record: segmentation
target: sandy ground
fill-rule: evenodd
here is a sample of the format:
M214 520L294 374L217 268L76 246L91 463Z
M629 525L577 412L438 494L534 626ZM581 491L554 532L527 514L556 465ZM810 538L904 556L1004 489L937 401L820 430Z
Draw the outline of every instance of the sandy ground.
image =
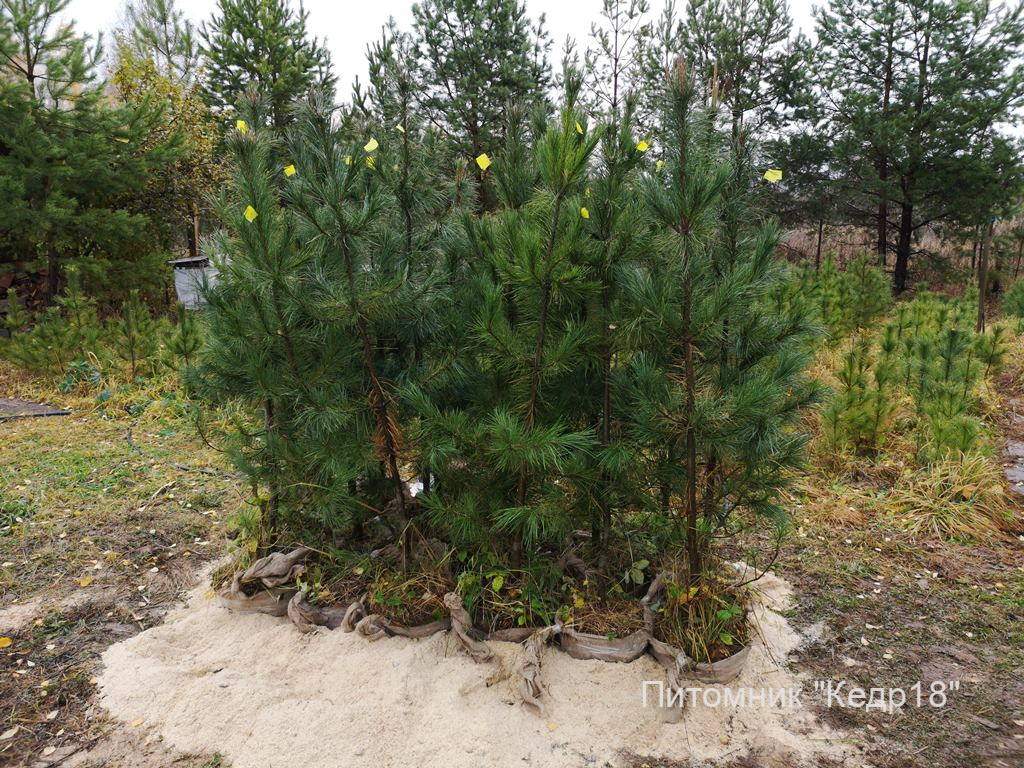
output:
M151 731L179 752L221 754L235 768L273 768L277 766L408 766L448 768L525 765L545 767L621 765L627 754L727 762L754 754L762 765L795 765L825 756L845 763L855 752L837 733L826 730L807 709L773 706L705 706L700 696L677 722L642 697L643 680L664 680L663 670L647 656L629 665L575 660L552 648L543 656L543 677L548 687L547 712L542 718L518 705L507 678L488 685L519 654L519 645L494 643L499 662L477 666L443 633L421 641L390 638L373 644L353 634L324 630L303 637L284 619L230 613L205 589L193 591L188 605L168 617L167 622L106 650L100 685L102 705L116 718ZM745 671L731 688L778 689L801 684L783 661L802 641L778 612L789 598L788 585L771 575L762 582L757 618L762 638L753 648Z

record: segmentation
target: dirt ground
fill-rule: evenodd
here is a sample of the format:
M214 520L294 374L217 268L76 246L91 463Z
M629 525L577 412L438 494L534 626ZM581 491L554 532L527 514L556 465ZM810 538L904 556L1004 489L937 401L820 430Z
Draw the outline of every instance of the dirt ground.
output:
M0 689L0 765L75 765L143 768L228 765L217 752L186 756L173 752L140 722L118 723L105 716L95 700L99 657L107 647L158 623L194 581L201 566L225 551L225 519L244 507L244 490L216 452L197 439L186 410L173 394L147 393L100 401L94 396L65 396L57 404L71 407L70 416L16 420L0 424L0 639ZM793 531L775 569L794 586L798 603L787 616L792 624L819 639L801 650L796 664L812 678L873 687L957 679L960 685L943 708L909 707L893 712L825 706L824 698L805 691L826 723L866 745L868 763L885 768L1015 767L1024 765L1024 542L1014 534L982 543L915 541L878 520L851 515L849 523L819 521L799 494L792 499ZM0 367L0 396L40 396L31 383ZM1024 415L1008 405L1003 423L1007 437L1024 440ZM640 754L629 757L635 767L680 768L686 764ZM761 768L755 757L734 760L732 768Z
M151 765L216 765L215 756L181 759L133 737L132 730L106 719L93 704L98 657L109 646L158 623L195 579L201 564L224 553L223 520L243 504L236 479L225 468L219 455L199 441L182 405L173 394L134 393L129 397L61 397L73 412L67 416L19 419L0 423L0 639L0 699L0 765L65 765L93 749L96 757L81 764L120 766ZM3 395L54 399L8 369L0 368L0 391ZM148 763L135 760L146 752L156 757Z

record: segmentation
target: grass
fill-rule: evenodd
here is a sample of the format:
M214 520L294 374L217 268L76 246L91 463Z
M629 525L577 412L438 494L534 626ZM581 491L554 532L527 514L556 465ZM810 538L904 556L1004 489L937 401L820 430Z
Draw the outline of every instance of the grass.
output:
M0 654L0 733L17 727L13 736L0 742L0 763L11 764L60 755L93 742L111 724L85 718L94 689L99 653L109 645L157 623L195 578L201 564L223 554L225 521L243 506L236 477L223 466L220 455L197 440L184 407L176 395L155 383L151 388L119 388L99 399L93 390L62 395L0 363L0 393L69 405L72 416L23 419L0 424L0 605L21 608L0 613L0 634L12 641Z

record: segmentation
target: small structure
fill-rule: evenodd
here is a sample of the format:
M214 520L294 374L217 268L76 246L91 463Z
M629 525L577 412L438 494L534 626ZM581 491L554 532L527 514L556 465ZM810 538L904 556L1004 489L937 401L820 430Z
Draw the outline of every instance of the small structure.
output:
M168 261L173 271L176 294L179 302L187 309L200 309L206 304L203 295L203 289L207 286L215 284L218 272L206 256L198 256L176 259Z
M69 415L71 411L41 403L37 403L20 399L8 398L0 398L0 423L19 418L26 418Z

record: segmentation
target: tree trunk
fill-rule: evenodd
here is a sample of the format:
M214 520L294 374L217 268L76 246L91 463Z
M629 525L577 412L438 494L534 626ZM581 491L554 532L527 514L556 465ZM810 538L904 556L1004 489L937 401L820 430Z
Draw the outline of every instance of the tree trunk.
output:
M894 272L894 290L896 294L902 293L907 289L911 243L913 228L912 218L913 214L913 204L904 201L901 206L901 216L899 234Z
M269 534L269 540L260 542L261 553L267 553L278 525L279 507L279 490L276 470L270 473L268 484L268 497L265 507L265 527ZM266 437L267 444L271 440L271 436L276 427L275 409L272 399L267 398L264 403L264 414Z
M1021 239L1018 243L1018 250L1015 263L1014 278L1017 279L1020 269L1021 265L1022 257L1024 257L1024 239Z
M200 219L198 207L194 201L191 205L191 224L188 241L190 258L199 258L200 229Z
M975 226L974 234L972 238L971 265L971 274L973 275L975 272L977 264L977 255L979 243L979 236L980 228Z
M823 234L823 217L818 220L817 239L815 257L815 272L821 271L820 270Z
M51 246L48 251L47 260L47 269L46 300L46 304L52 304L59 293L60 287L60 263L59 256L55 247Z
M977 332L984 332L986 321L986 300L988 276L988 265L992 234L992 222L990 221L985 226L978 269L978 313L976 327Z
M602 413L600 429L600 440L602 449L606 450L610 444L611 398L611 351L609 322L610 318L610 288L606 283L602 292L601 332L602 336L601 348L602 388ZM592 535L593 542L599 553L602 567L605 563L608 543L608 535L611 525L611 509L608 497L610 482L610 478L606 469L602 468L597 497L601 519L593 526Z
M878 169L880 198L877 214L877 234L876 247L880 265L884 270L887 261L888 193L887 186L889 172L888 155L888 148L884 144L879 148ZM893 30L890 25L888 32L885 69L884 73L881 118L884 123L889 111L893 82L893 69L894 47Z

